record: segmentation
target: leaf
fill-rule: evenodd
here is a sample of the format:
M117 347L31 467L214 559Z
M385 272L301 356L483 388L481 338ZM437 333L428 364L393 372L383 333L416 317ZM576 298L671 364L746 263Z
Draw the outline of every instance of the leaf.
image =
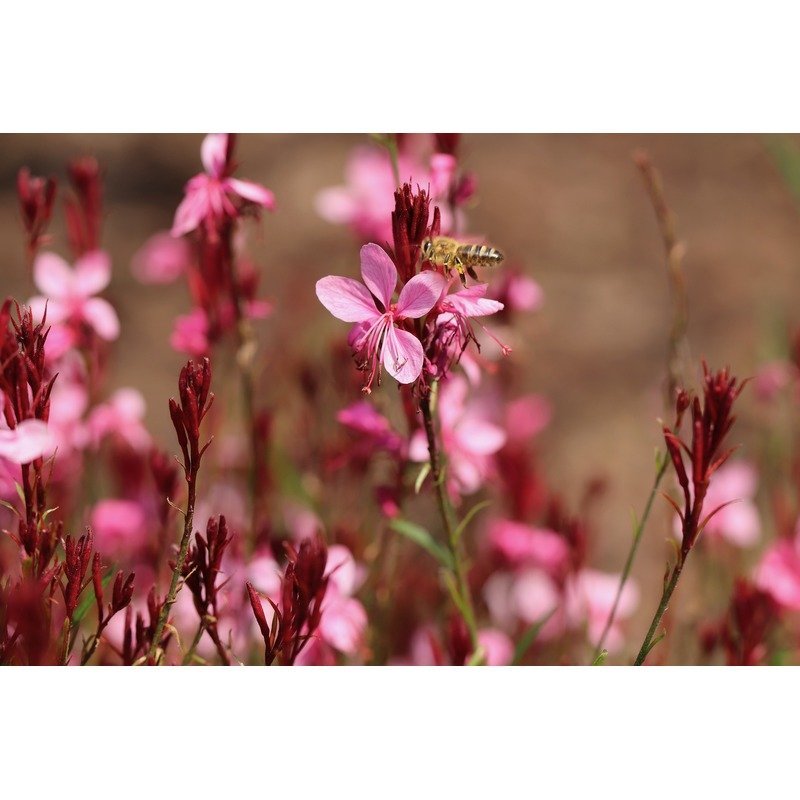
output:
M430 463L426 462L422 467L415 481L414 488L415 494L419 494L419 493L424 482L431 469Z
M592 663L592 666L602 666L605 662L609 652L605 649L603 649L594 660Z
M474 653L470 657L466 663L466 666L481 666L486 665L486 652L482 646L478 646Z
M527 652L535 641L543 627L555 613L558 608L553 608L552 610L536 621L523 632L517 644L511 661L511 665L519 665Z
M645 656L646 658L657 644L661 641L666 637L666 631L663 631L659 636L652 640L646 651Z
M390 528L409 539L424 549L435 558L437 562L448 570L454 570L454 565L451 555L443 546L438 543L426 529L407 520L399 519L393 519L390 523Z
M77 625L81 622L96 601L93 585L90 582L91 592L84 592L83 598L77 606L72 618L73 624ZM114 569L108 571L101 581L101 584L104 590L109 585L114 575Z
M464 531L475 515L488 506L491 505L491 501L487 500L478 503L470 509L458 525L454 532L454 540L457 544L459 542Z
M462 616L466 618L469 614L462 601L459 591L457 587L455 578L452 572L444 571L442 574L443 580L454 604Z

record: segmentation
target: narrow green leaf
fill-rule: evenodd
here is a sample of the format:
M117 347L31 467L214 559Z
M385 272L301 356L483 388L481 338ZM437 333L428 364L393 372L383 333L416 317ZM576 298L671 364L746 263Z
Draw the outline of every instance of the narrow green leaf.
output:
M419 494L422 486L431 469L430 463L426 462L422 467L415 481L414 488L415 494Z
M656 645L666 637L666 631L663 631L660 635L653 639L646 651L645 656L649 655Z
M454 541L459 542L467 526L479 512L491 504L491 501L485 500L474 505L467 513L458 525L454 532Z
M598 655L593 662L591 666L602 666L605 662L608 655L608 651L604 648Z
M513 665L519 665L527 652L535 641L543 627L553 615L557 609L553 608L552 610L535 622L525 630L517 643L511 663Z
M76 625L80 623L87 614L90 609L95 603L95 596L94 587L91 582L87 588L88 592L85 588L83 598L79 603L73 615L73 623ZM101 581L103 589L107 588L111 581L114 575L114 570L109 570L103 577Z
M448 570L452 570L454 567L451 555L443 546L436 542L432 536L427 530L420 526L407 520L399 519L393 519L390 524L391 529L412 541L424 549L437 560L437 562Z
M444 571L441 573L445 585L449 593L454 604L459 611L463 618L464 617L468 616L468 612L463 603L458 589L457 587L455 578L452 572L448 571Z

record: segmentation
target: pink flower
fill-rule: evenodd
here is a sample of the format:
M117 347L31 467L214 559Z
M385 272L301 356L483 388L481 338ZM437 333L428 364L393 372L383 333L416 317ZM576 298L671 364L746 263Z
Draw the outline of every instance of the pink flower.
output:
M586 623L589 642L595 643L599 640L613 606L621 575L604 573L589 569L583 569L567 584L566 599L567 614L573 627L579 627ZM624 586L613 623L603 645L610 653L617 652L622 646L624 641L622 624L635 610L639 601L639 590L635 583L629 579Z
M13 430L0 426L0 457L15 464L28 464L50 452L54 443L46 423L40 420L31 419L21 421Z
M569 549L563 537L551 530L533 527L509 520L498 519L491 522L489 529L489 541L507 560L514 564L525 564L542 568L552 575L557 575L563 570L569 557Z
M487 411L477 402L467 403L468 385L466 379L458 374L440 382L439 399L437 405L443 446L448 459L448 488L454 496L474 493L480 487L493 468L493 454L502 448L506 441L506 435L502 428L486 419ZM423 431L419 430L412 437L409 454L411 459L418 462L428 461L427 440Z
M484 628L478 632L478 642L483 649L485 654L486 662L488 666L503 666L511 663L514 653L514 647L513 643L506 633L494 628Z
M97 503L91 513L91 525L95 535L98 551L111 554L131 554L145 545L148 539L149 531L147 527L145 514L140 504L134 501L118 499L107 499Z
M537 435L548 426L552 417L552 408L550 402L545 398L539 395L532 394L510 402L506 405L505 426L509 440L520 442L533 437Z
M107 288L111 278L111 266L109 257L104 251L96 250L85 254L77 260L73 269L59 256L53 253L41 253L35 260L33 269L35 285L44 295L31 298L29 303L36 317L41 320L47 308L47 322L54 323L68 322L72 324L84 323L93 329L101 339L112 340L118 338L120 327L119 320L115 311L107 300L93 296Z
M401 290L397 302L393 305L392 300L398 279L397 270L388 255L376 244L366 244L361 249L361 272L364 284L350 278L331 276L320 279L316 285L316 293L321 303L338 319L360 325L354 340L355 349L363 353L366 364L367 378L364 390L369 393L372 382L379 376L381 363L398 382L406 384L414 382L421 374L424 358L423 348L418 338L397 325L403 320L423 317L432 309L440 296L444 278L435 272L428 271L412 277Z
M758 368L754 380L755 393L759 400L770 403L790 381L796 375L796 371L791 363L781 360L775 360L763 365Z
M359 445L367 445L370 451L384 451L397 454L404 449L404 439L393 429L389 420L378 412L372 403L361 400L339 411L337 415L337 421L359 434Z
M57 466L70 452L82 450L88 444L88 432L83 418L89 403L88 392L82 380L81 368L71 359L62 365L63 369L55 384L51 395L50 414L48 423L54 440L54 447L58 452Z
M124 388L115 392L107 403L97 406L92 412L88 421L88 429L96 447L106 436L114 435L126 443L133 449L141 452L147 450L151 444L151 438L143 423L146 407L144 399L138 389Z
M201 159L205 172L190 178L185 188L185 197L177 209L171 233L173 237L179 237L190 232L204 223L214 225L225 217L236 218L239 212L233 200L248 202L273 211L275 204L273 192L254 182L237 179L229 176L232 166L229 157L229 134L208 134L201 145Z
M755 581L760 588L767 592L784 608L794 611L800 611L800 529L799 527L794 540L784 538L777 541L767 550L756 570Z
M704 507L710 511L722 507L709 521L704 530L702 536L710 540L725 540L738 547L746 547L754 545L761 537L761 523L757 508L753 500L757 487L758 476L755 468L749 463L741 460L728 462L718 469L709 484ZM676 535L681 536L680 521L676 516L675 523Z
M162 231L149 238L133 257L131 264L131 269L135 277L144 284L164 284L171 283L186 271L191 259L191 248L185 240L175 238L167 231Z
M196 357L202 356L209 352L210 346L209 338L210 326L206 313L200 308L196 308L186 315L181 315L176 318L174 328L170 338L170 344L174 350Z
M508 307L512 311L535 311L540 309L544 301L544 294L538 283L530 277L509 270L504 275L504 281L497 287L496 294Z

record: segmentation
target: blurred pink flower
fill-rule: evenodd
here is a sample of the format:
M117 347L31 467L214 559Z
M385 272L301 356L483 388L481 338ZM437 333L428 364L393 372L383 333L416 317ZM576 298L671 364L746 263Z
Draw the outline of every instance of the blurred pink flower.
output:
M47 252L37 255L33 268L35 285L43 294L32 298L29 302L35 317L43 319L46 306L48 323L84 323L94 330L101 339L114 340L119 336L120 324L116 312L107 300L94 296L106 288L111 280L111 264L108 254L103 251L95 250L80 256L73 269L58 255Z
M403 450L405 443L403 438L393 429L389 420L378 412L373 403L364 400L360 400L339 411L336 418L339 423L360 434L358 444L362 445L368 443L370 450L383 451L391 453L399 453Z
M509 440L520 442L531 438L537 435L549 425L552 417L552 407L550 402L540 395L531 394L510 402L506 405L505 426Z
M354 655L362 646L367 624L367 616L363 605L351 595L356 592L363 581L365 574L364 568L356 562L347 547L337 544L331 546L328 551L326 573L329 577L329 583L322 606L322 614L318 632L321 639L336 650L348 655Z
M772 401L782 389L786 387L792 378L796 376L796 368L789 362L781 360L775 360L759 366L753 381L755 392L758 399L767 402Z
M175 321L173 331L170 337L170 344L174 350L196 357L204 355L210 350L209 336L210 328L207 316L201 308L195 308L188 314L178 316Z
M497 286L493 294L505 303L510 311L535 311L540 309L544 301L544 295L540 286L534 279L508 269L504 276L503 281Z
M529 526L522 523L497 518L490 523L488 535L490 543L498 551L511 563L517 565L524 564L542 568L552 575L561 573L569 558L569 549L563 537L551 530Z
M28 464L50 452L53 446L53 440L47 424L39 419L22 420L14 429L0 426L0 457L15 464Z
M604 573L589 569L584 569L570 579L567 585L566 596L566 608L571 627L580 627L586 623L589 642L594 644L599 640L610 614L619 585L620 575ZM624 643L623 622L635 611L639 601L639 590L635 583L629 579L623 589L613 624L610 628L603 646L611 653L618 652Z
M738 547L748 547L753 545L761 538L761 524L758 510L753 500L757 487L758 477L754 465L742 460L728 462L718 469L709 484L705 502L705 507L712 511L717 508L722 508L708 522L701 536L710 540L725 540ZM674 523L674 529L677 536L681 538L680 521L676 516Z
M96 542L98 551L112 555L131 555L147 543L150 532L146 524L146 517L142 506L135 501L120 499L106 499L97 503L92 510L90 519Z
M84 416L89 404L88 391L81 378L80 368L70 358L55 384L51 395L49 425L54 441L54 450L58 451L57 463L71 452L83 450L87 446L89 438Z
M208 134L201 145L201 159L205 172L192 177L186 185L184 199L177 208L171 233L173 237L179 237L190 232L205 223L214 224L225 217L237 217L238 210L232 199L242 200L270 210L275 208L274 195L270 190L254 182L229 177L231 166L228 159L229 143L229 134Z
M485 653L486 663L490 666L502 666L511 664L514 653L514 645L508 635L498 629L492 628L484 628L478 632L478 642L483 648Z
M130 388L123 388L116 391L106 403L97 406L90 415L87 424L93 444L96 448L105 437L112 435L127 443L132 449L142 452L150 447L152 440L143 423L146 407L144 398L138 390Z
M773 543L764 554L755 572L755 582L762 589L767 592L784 608L794 611L800 611L800 525L793 540L782 538Z
M362 326L355 339L355 348L364 353L364 359L369 365L364 391L369 392L373 382L380 372L380 364L401 383L410 384L420 376L424 359L423 348L418 338L411 333L398 327L397 323L405 319L423 317L432 309L440 295L444 279L441 275L429 271L414 276L403 287L395 304L391 303L398 279L396 267L383 249L373 243L361 247L361 273L364 284L350 278L331 276L320 279L316 285L316 292L320 301L334 317L347 322L358 323ZM379 309L375 297L381 305Z
M135 277L144 284L165 284L173 282L186 271L191 259L191 248L185 240L174 238L169 231L162 231L150 237L134 255L131 264L131 269Z
M391 214L394 209L394 192L397 187L388 152L381 147L363 146L354 149L347 162L345 170L345 185L324 189L316 196L315 207L321 217L331 223L347 225L363 240L371 240L384 242L392 240ZM431 175L416 158L401 153L397 159L401 181L425 187L431 183Z
M506 434L500 427L487 419L487 410L478 402L467 403L468 384L465 378L459 375L453 375L440 382L439 396L437 404L442 444L448 460L447 481L449 491L455 497L477 491L493 469L493 454L502 448L506 441ZM412 438L409 453L411 460L424 463L429 457L425 432L419 429Z

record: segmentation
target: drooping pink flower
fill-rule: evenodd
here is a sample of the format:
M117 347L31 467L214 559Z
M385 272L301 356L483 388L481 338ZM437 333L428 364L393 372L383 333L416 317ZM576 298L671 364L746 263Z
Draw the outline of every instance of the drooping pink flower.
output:
M409 384L416 380L422 371L424 356L422 345L416 336L398 325L404 320L423 317L432 309L440 296L444 279L439 273L429 271L416 275L403 286L396 303L391 303L398 280L397 271L392 261L382 248L374 244L366 244L361 249L361 271L363 283L344 277L330 276L320 279L316 285L316 293L321 303L338 319L360 325L353 341L355 348L363 357L366 378L364 392L370 392L373 381L379 378L381 363L399 383Z
M619 585L620 575L605 573L590 569L583 569L569 580L566 591L566 608L571 626L577 628L585 624L589 641L594 644L599 640L611 612ZM624 643L623 626L624 620L634 612L639 603L639 591L635 582L629 579L624 586L614 620L605 639L604 647L611 653L618 652Z
M800 528L799 526L794 539L781 538L769 547L755 571L755 582L762 589L772 595L776 602L785 608L794 611L800 611Z
M120 499L106 499L97 503L92 510L90 519L98 549L110 555L129 555L134 553L146 544L150 533L147 526L145 513L141 505L135 501Z
M50 452L53 446L53 440L47 424L40 420L30 419L21 421L14 429L0 426L0 457L15 464L28 464Z
M514 652L514 646L512 641L507 634L502 631L495 628L484 628L478 632L478 639L479 645L483 648L487 666L504 666L511 663Z
M210 348L209 336L210 326L206 313L199 307L192 310L189 314L179 315L176 319L170 339L170 344L174 350L195 357L199 357L208 353Z
M47 322L54 323L85 324L92 328L101 339L114 340L119 336L120 324L116 312L107 300L95 296L107 287L111 278L111 264L108 254L96 249L81 256L72 268L58 255L48 252L38 254L33 267L35 285L44 294L31 298L29 304L37 319L42 319L47 308Z
M703 538L710 540L725 540L738 547L748 547L754 545L761 537L761 523L759 514L753 498L756 492L758 479L755 467L748 462L741 460L728 462L718 469L708 487L704 506L710 510L721 509L711 517L703 531ZM674 524L676 535L681 536L680 520L676 517Z
M172 282L185 273L191 260L191 248L185 240L173 237L169 231L162 231L149 238L135 254L131 262L131 269L135 277L141 282L147 284L166 284Z
M359 445L368 445L370 450L387 452L396 454L402 452L405 443L403 438L396 432L387 418L380 414L372 403L362 400L354 403L338 412L337 421L359 434Z
M240 213L237 204L243 202L274 211L275 201L273 193L262 185L249 181L234 178L230 176L233 166L229 158L230 143L229 134L208 134L201 145L201 159L205 172L192 177L186 185L184 199L177 208L171 233L176 238L193 231L202 224L215 225L225 217L234 218Z
M551 575L557 575L562 572L569 558L569 549L563 537L551 530L529 526L523 523L502 519L495 519L490 524L488 534L491 545L514 565L525 565L534 566L544 569Z
M143 422L146 409L144 397L138 390L131 388L123 388L116 391L107 402L97 406L90 415L87 424L93 443L96 448L105 437L113 435L128 444L132 449L142 452L149 449L152 440Z
M487 418L487 410L477 401L467 403L468 387L466 379L460 375L453 375L440 382L439 399L437 404L442 444L448 460L447 481L448 489L454 497L473 493L480 487L493 468L493 455L501 449L507 440L503 429ZM424 462L429 458L425 433L420 430L415 433L410 443L409 456L413 461Z

